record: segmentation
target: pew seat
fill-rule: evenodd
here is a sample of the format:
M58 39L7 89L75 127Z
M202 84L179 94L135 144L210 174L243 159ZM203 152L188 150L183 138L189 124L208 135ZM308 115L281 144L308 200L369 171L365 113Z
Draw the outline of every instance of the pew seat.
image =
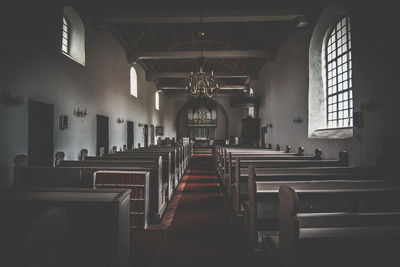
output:
M371 212L313 212L307 213L301 212L301 205L302 199L297 191L288 185L282 185L279 190L279 234L263 234L262 242L268 264L272 266L375 266L381 266L383 262L390 263L389 267L400 262L400 257L397 252L400 235L400 210Z

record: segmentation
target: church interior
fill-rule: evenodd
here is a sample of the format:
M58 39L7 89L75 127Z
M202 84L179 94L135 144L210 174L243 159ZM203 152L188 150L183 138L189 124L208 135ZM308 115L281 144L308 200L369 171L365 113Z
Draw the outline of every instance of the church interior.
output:
M318 0L122 1L93 0L15 1L7 0L2 4L0 97L0 266L66 266L140 266L399 266L400 228L400 127L392 124L397 121L400 110L396 99L400 96L399 55L400 42L397 15L400 5L395 1Z

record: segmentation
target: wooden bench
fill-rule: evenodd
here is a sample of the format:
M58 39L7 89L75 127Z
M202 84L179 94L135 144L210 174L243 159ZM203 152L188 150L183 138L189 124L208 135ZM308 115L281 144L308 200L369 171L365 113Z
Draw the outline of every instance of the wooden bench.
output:
M370 212L400 209L400 180L335 180L313 181L254 181L252 177L255 177L255 170L254 166L249 166L249 199L248 204L245 204L244 215L249 233L249 239L255 247L261 239L262 231L273 231L277 229L278 207L278 196L280 185L287 185L293 187L298 193L301 199L301 204L300 211L315 212L322 212L355 211Z
M169 151L176 150L177 156L177 160L179 167L177 171L179 172L178 179L180 180L186 168L190 157L192 152L192 146L190 145L178 145L171 147L157 146L132 150L133 151L147 151L151 152L160 151Z
M304 156L292 156L292 159L286 159L288 158L280 159L279 157L275 157L272 159L264 158L266 159L256 159L244 157L240 158L231 159L228 164L227 168L228 172L226 176L226 183L227 187L228 195L232 195L232 185L236 180L235 176L239 174L238 173L240 168L247 168L248 165L254 165L258 168L283 168L306 167L333 167L348 166L348 153L342 150L339 154L339 160L329 160L321 159L319 153L316 153L315 159L310 159Z
M169 200L171 198L174 191L175 169L175 167L171 165L172 163L171 156L171 152L161 152L163 151L153 152L145 151L141 152L134 150L135 151L118 152L114 155L106 155L106 157L114 157L114 159L116 159L115 157L128 156L126 157L140 158L145 156L150 157L150 156L157 157L161 156L162 157L163 167L163 177L164 181L163 182L168 184L168 193L167 195Z
M304 156L304 147L299 147L299 153L289 153L289 151L277 151L262 149L242 149L238 150L224 149L221 159L222 163L219 164L217 169L221 178L222 176L222 184L227 190L229 194L230 190L230 185L228 182L231 177L229 177L232 173L231 167L234 166L234 161L238 158L246 158L257 161L258 160L307 160L321 159L322 151L317 148L315 152L315 156Z
M264 236L265 249L270 260L269 265L286 266L371 266L397 266L400 262L400 256L398 252L398 243L400 239L400 210L377 212L333 212L311 213L301 213L301 200L307 193L303 192L301 198L292 187L284 185L279 188L279 236Z
M129 213L130 204L129 200L130 190L112 189L95 190L91 189L38 189L26 190L4 189L0 191L0 253L2 266L113 266L130 266Z
M171 161L170 166L171 164L171 174L173 179L178 180L180 174L181 162L182 161L181 157L181 153L182 147L178 146L176 147L152 147L144 148L129 150L121 152L116 152L116 156L128 155L132 156L137 155L153 155L151 154L159 155L163 156L163 159L166 158ZM165 152L168 156L169 157L165 157ZM170 155L167 154L170 153Z
M359 180L388 179L392 177L380 172L380 169L372 167L306 167L304 168L256 168L254 177L252 177L253 181L301 181L324 180ZM234 209L239 216L241 213L241 205L244 201L248 201L248 187L249 173L248 168L240 168L240 176L236 170L235 181L232 185L232 201Z
M132 227L145 229L149 223L158 223L160 220L166 208L166 204L165 197L162 192L158 190L158 183L160 174L157 172L157 168L133 167L59 167L55 168L51 167L20 167L20 181L19 188L91 188L98 187L123 188L132 189L131 208L142 209L139 211L131 211L131 215L137 215L138 219L132 218ZM145 192L140 199L136 196L137 181L132 177L138 175L145 179L146 183L143 187L143 192ZM108 173L109 179L103 180L102 185L96 185L96 178L99 173ZM139 183L141 188L144 183ZM131 176L131 180L126 176Z
M116 160L99 160L77 161L62 161L59 166L62 167L69 167L86 168L90 167L97 168L101 170L109 170L109 168L114 168L114 170L124 170L121 168L125 168L125 171L133 170L135 167L148 168L155 168L157 169L153 172L158 174L157 179L151 178L154 176L151 176L150 183L150 209L155 211L154 215L155 221L159 221L163 215L166 208L166 199L167 201L169 196L168 191L168 182L165 172L163 176L162 169L162 161L161 156L158 156L158 160L129 160L124 161Z

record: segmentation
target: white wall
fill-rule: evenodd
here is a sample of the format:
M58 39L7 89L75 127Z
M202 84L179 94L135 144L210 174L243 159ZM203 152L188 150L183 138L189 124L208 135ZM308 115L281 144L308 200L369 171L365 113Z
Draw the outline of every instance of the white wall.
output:
M117 118L121 117L134 122L134 143L143 143L143 127L138 127L138 123L152 124L156 126L164 124L166 133L171 132L172 123L162 116L163 109L167 106L164 95L160 95L160 111L155 110L154 95L156 88L154 83L145 81L145 72L137 66L138 82L138 99L130 95L130 65L127 61L124 50L107 29L94 29L91 18L83 14L76 8L84 21L86 33L86 66L82 66L61 53L62 4L52 3L43 8L34 7L21 10L17 6L11 6L6 19L9 23L4 45L7 53L2 52L1 67L0 90L8 91L13 95L22 95L26 103L19 107L6 106L0 103L0 184L12 184L13 159L18 154L27 154L28 144L28 100L30 99L54 105L54 152L64 151L67 159L77 159L81 148L87 148L90 155L94 155L96 147L96 114L109 116L109 145L121 147L126 143L127 136L126 123L117 125ZM58 115L68 115L69 128L62 131L58 129ZM89 116L82 118L73 117L73 110L78 107L87 109Z
M349 151L352 165L375 165L376 156L381 153L382 139L386 136L399 136L400 134L397 124L400 109L398 104L400 83L399 84L398 64L394 58L398 57L398 38L393 37L394 29L394 11L372 4L366 4L362 6L345 6L349 13L352 27L353 63L353 85L355 110L359 109L359 100L375 101L375 108L364 111L365 127L361 129L355 129L353 138L341 140L315 139L308 138L308 56L310 40L314 24L312 23L307 27L293 30L280 48L275 62L267 63L260 72L260 80L253 82L252 86L256 89L258 95L262 95L259 112L261 119L261 126L265 126L268 122L273 122L273 129L268 128L267 143L280 144L281 146L290 145L295 148L300 145L304 145L308 154L312 154L315 148L321 148L326 158L337 158L337 153L343 149ZM304 118L304 122L300 124L293 123L293 119L299 115Z

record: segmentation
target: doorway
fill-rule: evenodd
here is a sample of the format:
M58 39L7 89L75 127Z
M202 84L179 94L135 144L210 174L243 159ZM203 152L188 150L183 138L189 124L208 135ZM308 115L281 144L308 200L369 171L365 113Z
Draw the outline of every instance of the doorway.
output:
M154 125L150 125L150 145L154 145L155 141L155 134Z
M108 153L109 143L109 119L107 116L97 115L97 138L96 151L96 155L100 155L100 147L104 147L104 153Z
M54 117L54 106L50 104L29 100L28 107L28 149L29 165L34 166L53 166L53 145Z
M267 127L265 126L263 127L261 127L261 147L265 148L266 147L267 137Z
M148 124L144 125L143 129L144 141L144 147L148 147L148 125L146 125Z
M127 121L127 147L128 149L132 149L133 147L132 148L134 141L134 125L132 121Z

